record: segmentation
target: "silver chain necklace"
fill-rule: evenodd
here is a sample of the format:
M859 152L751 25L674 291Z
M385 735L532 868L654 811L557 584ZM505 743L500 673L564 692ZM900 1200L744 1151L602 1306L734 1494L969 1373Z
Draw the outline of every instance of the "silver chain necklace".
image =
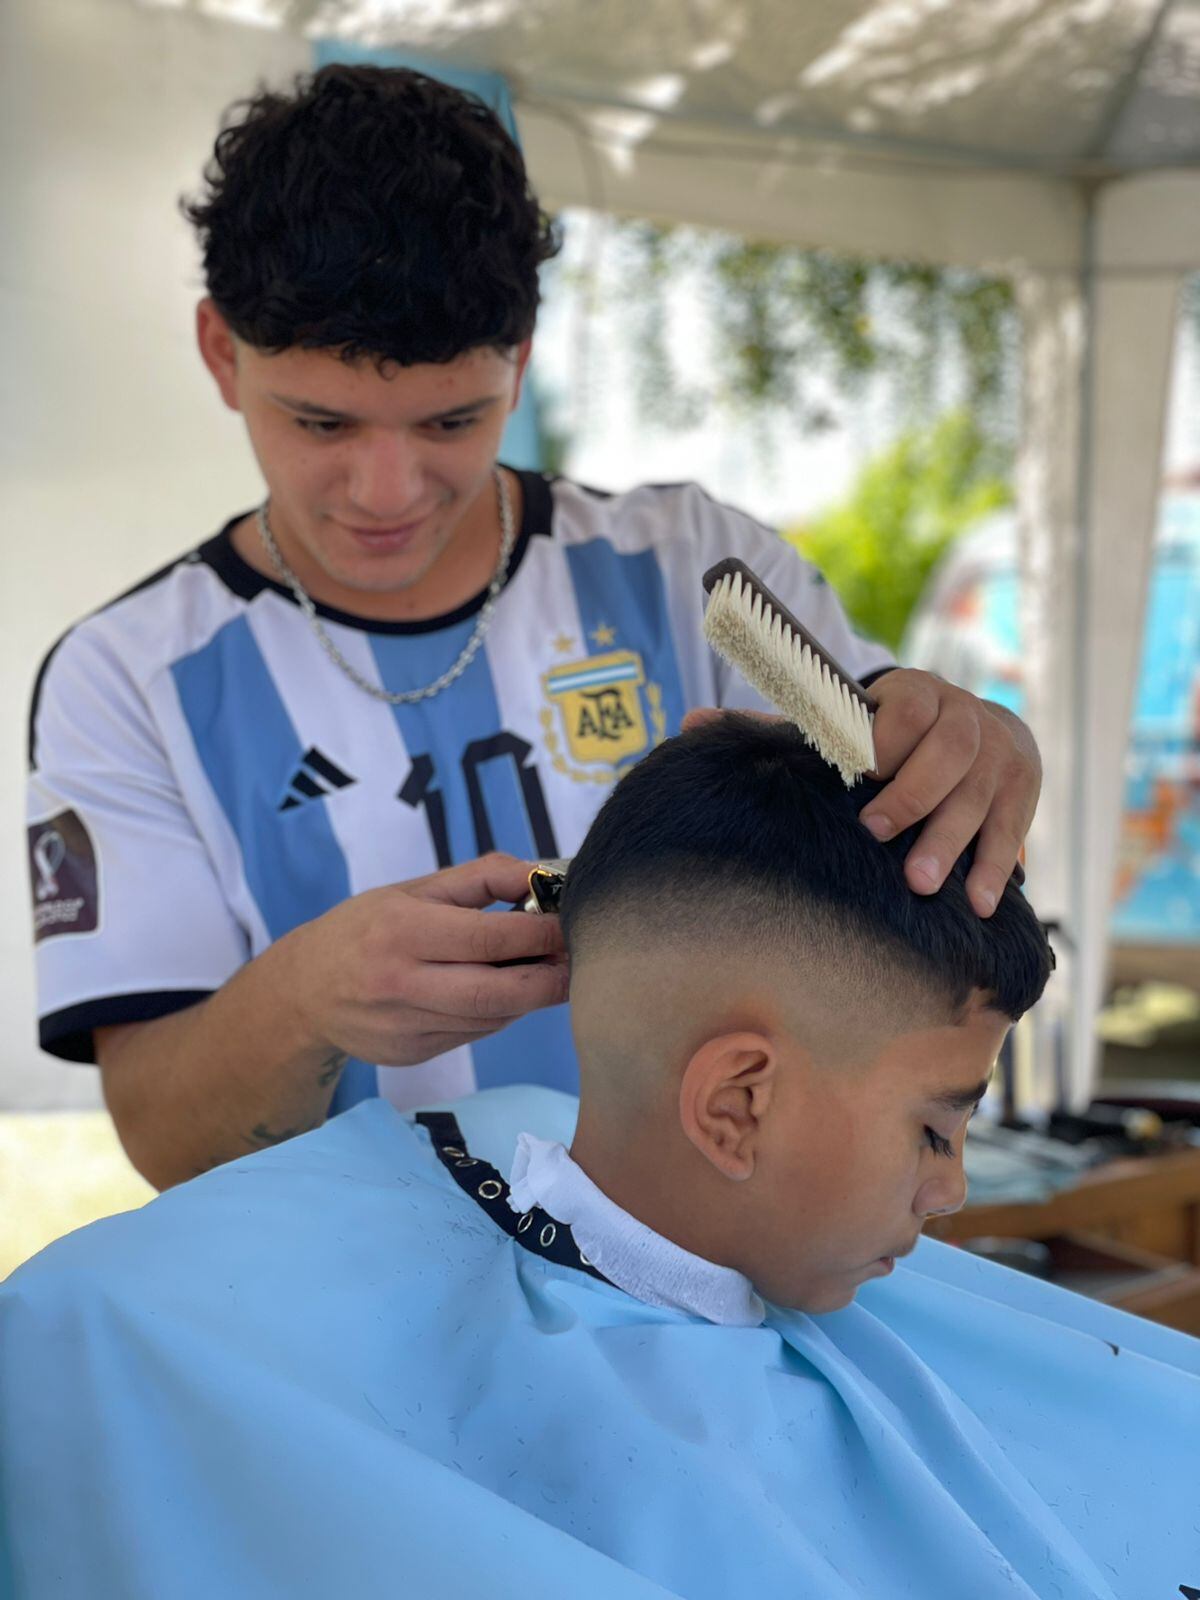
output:
M492 469L497 493L502 536L499 559L472 634L457 659L448 670L430 684L416 690L395 692L384 689L364 678L337 648L317 613L315 603L285 561L269 526L266 500L257 510L257 523L265 549L280 578L290 589L327 656L355 685L375 699L394 705L415 702L434 697L461 676L477 653L489 627L493 612L504 583L515 540L515 531L509 491L499 467Z

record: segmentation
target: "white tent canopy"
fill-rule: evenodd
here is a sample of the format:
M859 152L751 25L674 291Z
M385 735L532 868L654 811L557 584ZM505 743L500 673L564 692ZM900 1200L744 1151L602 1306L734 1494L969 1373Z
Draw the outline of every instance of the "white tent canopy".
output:
M1124 757L1139 655L1179 284L1200 260L1200 0L727 0L192 0L192 10L267 23L502 74L510 83L534 184L544 200L708 225L807 246L989 269L1014 278L1024 323L1023 439L1017 486L1026 581L1024 621L1032 722L1045 756L1047 781L1029 855L1039 911L1064 925L1065 971L1058 990L1069 1017L1067 1075L1073 1097L1084 1099L1093 1074L1093 1022L1102 991Z

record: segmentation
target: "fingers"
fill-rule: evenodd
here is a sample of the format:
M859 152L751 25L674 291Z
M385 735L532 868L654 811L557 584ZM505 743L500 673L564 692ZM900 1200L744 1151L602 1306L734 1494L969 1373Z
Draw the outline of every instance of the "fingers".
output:
M878 772L892 778L859 815L874 836L884 841L927 819L905 862L906 880L916 893L931 894L940 888L964 850L978 835L974 861L966 882L968 895L980 916L991 916L1012 871L1035 810L1040 784L1040 761L1031 734L1017 718L927 674L897 670L872 688L879 701L875 730Z
M488 964L507 960L544 958L560 954L564 950L561 925L557 916L503 911L487 912L440 904L428 905L418 903L419 927L407 941L409 952L414 958L425 961Z
M959 836L958 816L970 805L982 805L975 826L986 813L995 785L995 776L986 769L974 773L981 750L983 705L957 689L939 698L931 715L927 692L920 685L912 696L894 707L895 718L884 718L882 705L876 719L876 745L879 770L885 774L910 737L916 741L890 781L859 815L862 821L878 839L887 840L935 812L972 772L971 794L960 798L953 812L950 831L952 839ZM974 829L963 839L960 851L973 835ZM945 864L943 878L956 856Z
M442 870L427 877L403 885L405 892L425 900L463 907L480 909L500 901L518 902L528 894L528 878L533 863L499 852L494 852L475 860Z
M530 1012L567 1001L569 969L564 961L552 960L526 966L502 968L466 963L451 963L423 966L411 997L422 1009L456 1020L456 1026L486 1024L494 1028Z
M937 722L942 709L943 692L952 688L928 673L897 668L873 683L869 691L878 703L873 729L876 758L876 774L883 778L892 777L921 743Z
M976 911L985 918L992 914L1016 865L1036 807L1038 787L1030 788L1023 772L1019 770L1005 776L997 789L991 808L981 829L972 867L966 879L967 892Z
M959 857L979 832L988 816L994 793L994 777L974 771L932 814L905 859L905 878L916 893L929 894L940 888ZM990 914L997 902L994 898L989 906L982 897L975 909ZM1007 871L996 889L997 900L1007 878ZM1012 860L1017 856L1014 846Z

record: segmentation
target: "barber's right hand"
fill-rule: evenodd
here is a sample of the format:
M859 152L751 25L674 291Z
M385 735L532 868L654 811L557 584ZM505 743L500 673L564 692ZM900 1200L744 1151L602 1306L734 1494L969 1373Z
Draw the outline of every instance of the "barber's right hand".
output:
M497 853L418 879L361 893L287 935L289 987L314 1042L366 1061L393 1066L412 1065L492 1033L529 1012L567 1000L567 961L557 915L488 913L484 908L498 902L516 903L526 896L531 863ZM531 964L497 968L495 963L533 957Z

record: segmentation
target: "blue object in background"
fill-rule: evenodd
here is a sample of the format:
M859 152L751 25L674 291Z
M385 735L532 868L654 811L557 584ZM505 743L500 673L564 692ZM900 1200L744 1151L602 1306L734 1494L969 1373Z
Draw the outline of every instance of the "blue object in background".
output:
M1200 494L1193 489L1163 492L1147 600L1141 663L1126 762L1125 804L1121 824L1111 936L1116 945L1176 946L1181 956L1200 943ZM1021 715L1024 697L1018 610L1018 565L1014 516L1003 512L957 543L939 567L911 620L900 654L903 662L930 669Z
M394 49L376 49L338 40L317 40L314 50L314 64L317 69L335 62L390 67L404 67L424 73L483 100L496 115L515 141L520 143L506 80L498 74L464 69ZM531 371L527 370L520 400L506 427L499 456L508 466L538 471L543 466L537 403Z

